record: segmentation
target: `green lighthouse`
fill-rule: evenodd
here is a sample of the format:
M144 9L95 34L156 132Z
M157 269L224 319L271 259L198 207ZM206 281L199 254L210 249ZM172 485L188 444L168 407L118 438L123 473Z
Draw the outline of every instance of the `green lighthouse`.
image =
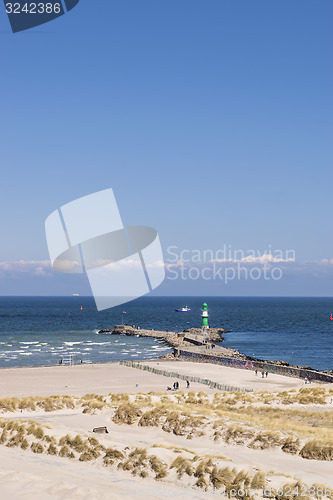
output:
M204 341L207 341L208 333L208 327L209 329L208 320L208 307L207 303L203 303L202 308L202 315L201 313L202 321L202 332L204 339Z

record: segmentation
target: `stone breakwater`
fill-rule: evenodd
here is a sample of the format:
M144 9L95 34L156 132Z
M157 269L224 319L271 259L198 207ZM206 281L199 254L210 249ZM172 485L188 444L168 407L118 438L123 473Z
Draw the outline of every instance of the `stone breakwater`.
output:
M214 344L224 341L222 334L228 331L222 328L209 328L208 333L208 342L205 341L200 328L190 328L181 332L151 330L138 328L133 325L117 325L113 328L100 330L99 333L122 334L129 336L149 337L159 339L174 348L174 352L162 357L167 358L213 363L238 368L270 372L300 378L310 378L314 381L319 381L333 383L333 372L323 372L307 367L293 366L286 362L282 361L272 361L262 360L243 354L236 350L227 348Z
M179 348L174 350L174 357L182 361L194 361L206 363L210 363L249 370L254 370L273 373L291 377L305 379L318 382L333 383L333 372L323 372L308 367L293 366L286 362L280 361L269 361L261 360L243 355L227 356L220 353L207 353L191 350L184 348Z
M194 345L201 346L203 340L202 333L200 328L190 328L181 332L142 329L131 325L115 325L114 328L100 330L99 333L122 334L129 336L151 337L162 340L172 347L189 347ZM208 333L208 340L211 343L224 341L222 334L227 332L227 330L220 328L209 328ZM230 353L237 352L231 349L230 349Z

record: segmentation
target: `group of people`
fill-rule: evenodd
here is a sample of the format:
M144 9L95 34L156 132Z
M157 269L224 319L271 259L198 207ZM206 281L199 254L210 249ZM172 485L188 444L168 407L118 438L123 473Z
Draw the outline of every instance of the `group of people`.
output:
M173 384L173 389L170 388L172 387L167 387L167 390L173 390L175 391L179 389L179 383L180 382L176 381ZM186 387L188 388L190 387L190 383L187 379L186 381Z
M268 371L264 372L266 371L262 371L261 374L261 375L263 379L266 375L266 379L268 376ZM255 370L255 374L257 377L258 373L258 370Z

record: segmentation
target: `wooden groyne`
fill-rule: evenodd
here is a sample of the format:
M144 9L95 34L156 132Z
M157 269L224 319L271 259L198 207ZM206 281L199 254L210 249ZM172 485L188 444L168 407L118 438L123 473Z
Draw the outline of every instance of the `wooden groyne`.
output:
M126 360L120 362L121 365L127 366L150 372L156 374L183 380L200 383L206 385L211 388L217 389L221 391L236 392L253 392L253 389L236 387L236 386L221 384L208 379L204 379L200 377L183 374L177 372L164 370L140 363L131 361L124 361Z

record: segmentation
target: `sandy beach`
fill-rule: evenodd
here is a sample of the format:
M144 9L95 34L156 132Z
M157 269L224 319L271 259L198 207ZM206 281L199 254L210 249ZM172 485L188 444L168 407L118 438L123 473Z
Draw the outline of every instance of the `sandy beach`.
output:
M306 494L308 487L333 489L332 434L332 410L333 384L304 384L303 380L271 374L264 378L251 371L209 364L159 359L142 363L155 368L188 376L198 376L247 390L243 392L222 393L197 382L191 382L189 388L181 377L178 391L166 391L177 379L114 363L106 364L2 369L0 380L0 417L2 421L0 455L0 498L36 500L53 499L110 499L150 497L205 498L226 497L225 487L234 484L237 498L243 498L238 489L257 485L255 496L264 498L264 487L270 489L273 497L278 489L298 482ZM306 445L316 439L327 455L309 459ZM92 433L93 428L106 426L108 434ZM317 419L315 430L312 419Z

